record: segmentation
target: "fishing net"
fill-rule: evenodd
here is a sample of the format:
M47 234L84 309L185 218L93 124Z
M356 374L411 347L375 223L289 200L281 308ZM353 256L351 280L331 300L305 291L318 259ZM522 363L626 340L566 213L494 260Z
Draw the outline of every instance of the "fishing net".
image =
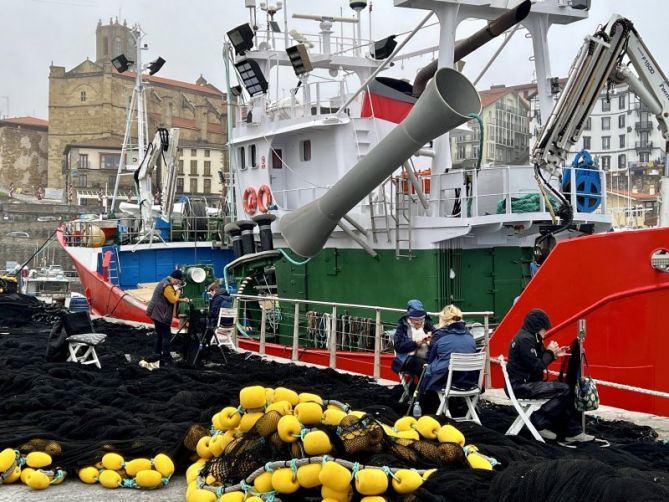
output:
M527 435L511 437L503 435L516 416L512 408L481 402L479 415L485 427L466 422L454 424L463 434L468 445L476 445L481 453L500 462L492 471L471 469L460 446L443 446L432 441L399 440L389 435L383 426L390 427L406 412L406 405L398 405L394 390L372 384L369 379L332 370L266 362L255 356L227 353L226 364L217 349L208 350L198 367L175 365L148 372L137 363L153 355L153 332L95 320L94 329L108 337L97 349L102 368L63 362L47 362L44 355L52 324L60 318L59 311L19 295L0 295L0 448L50 452L58 466L70 470L99 461L106 452L120 452L125 458L152 457L162 451L173 458L179 474L197 459L197 442L211 433L212 417L224 408L239 406L241 389L254 385L315 393L328 400L341 402L367 414L341 423L341 428L319 424L313 426L329 436L335 454L351 462L396 468L437 469L411 496L391 495L399 500L577 500L669 500L669 446L659 440L652 429L623 422L609 422L588 418L587 431L611 442L609 449L585 444L575 450L537 442ZM299 447L276 439L277 417L266 413L226 454L210 461L206 472L216 479L237 483L268 462L301 458ZM282 496L282 500L306 500L297 496ZM450 422L443 417L437 417L442 425Z

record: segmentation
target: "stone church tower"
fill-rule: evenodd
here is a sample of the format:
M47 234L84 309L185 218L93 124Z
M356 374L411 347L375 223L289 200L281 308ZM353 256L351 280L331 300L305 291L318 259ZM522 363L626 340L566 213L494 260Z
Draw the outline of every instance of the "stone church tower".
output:
M131 32L131 28L127 26L125 19L122 25L119 22L117 17L115 21L110 18L109 24L103 25L101 19L98 23L96 31L96 57L95 62L100 65L109 61L122 53L130 60L134 60L136 52L136 43Z

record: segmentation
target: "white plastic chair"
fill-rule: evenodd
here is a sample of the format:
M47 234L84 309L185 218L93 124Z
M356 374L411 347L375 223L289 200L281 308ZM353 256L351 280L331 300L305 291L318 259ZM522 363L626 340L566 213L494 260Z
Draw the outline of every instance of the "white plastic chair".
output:
M74 313L70 313L63 317L63 328L68 336L67 338L69 355L66 362L75 362L84 365L93 364L100 369L101 365L96 352L96 346L102 343L106 340L106 335L101 333L95 333L88 310Z
M521 431L523 427L527 427L530 432L535 439L541 442L545 442L531 422L530 418L532 414L543 406L549 399L517 399L511 385L504 357L501 354L498 359L504 376L505 384L509 397L518 415L516 419L505 433L507 435L516 435Z
M233 351L238 350L234 342L234 335L237 318L237 310L234 308L220 308L217 323L210 341L210 346L218 346L220 350L221 348L226 347ZM227 325L229 321L224 326L222 324L223 319L232 320L231 325Z
M436 391L441 401L436 413L438 415L443 413L448 417L458 421L473 421L481 426L481 422L475 408L480 397L483 381L486 356L485 352L469 354L457 353L452 353L449 362L449 370L446 385L441 391ZM476 386L466 390L457 389L452 386L453 374L457 372L468 372L471 371L478 371L479 375L478 382ZM462 417L452 417L448 405L448 398L456 397L465 399L468 410L466 414Z
M415 377L411 374L399 372L400 383L403 388L403 392L399 400L400 404L410 397L411 393L411 385L413 382Z

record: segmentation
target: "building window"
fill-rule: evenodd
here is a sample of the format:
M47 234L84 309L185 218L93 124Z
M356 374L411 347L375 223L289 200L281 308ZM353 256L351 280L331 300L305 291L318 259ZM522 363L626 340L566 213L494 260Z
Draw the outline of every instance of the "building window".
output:
M603 97L602 99L601 97L602 106L602 110L603 112L610 111L611 107L610 102L607 98L608 97Z
M625 115L623 114L624 115L619 115L618 120L618 127L620 128L624 128L625 126Z
M193 157L197 156L197 149L191 149L191 156Z
M618 105L620 110L624 110L626 105L626 94L620 94L618 98Z
M79 169L87 169L89 168L88 155L86 154L80 154L79 157Z
M627 137L623 134L621 135L619 135L619 148L625 148L625 137Z
M649 157L650 153L648 152L639 152L639 162L644 163L650 162L649 161Z
M87 186L87 176L86 174L76 173L76 177L74 172L72 175L72 185L76 188L86 188Z
M282 154L282 150L280 149L272 149L272 168L275 169L280 169L283 167Z
M108 56L109 54L109 42L108 37L103 37L103 54L104 56Z
M211 176L211 162L209 161L204 161L204 176Z
M184 189L184 178L180 177L178 178L177 179L177 184L176 188L177 192L182 193L183 193Z
M80 94L80 101L82 102L86 102L87 97L86 95L86 91L81 91Z
M238 151L239 153L239 158L240 170L245 170L246 168L245 148L244 147L240 147Z
M464 144L458 144L457 147L457 160L462 160L466 158L465 156L466 152L466 148Z
M190 173L188 174L195 175L197 174L197 160L191 160L190 163Z
M626 169L626 156L625 154L622 154L618 155L618 169L622 170L625 169Z
M118 169L120 161L120 154L100 154L100 169Z
M591 137L587 136L583 136L583 148L587 150L591 149Z
M180 160L179 161L177 174L179 175L183 175L184 173L184 160L182 159Z
M602 156L601 159L601 166L602 170L609 170L610 168L610 156Z
M256 168L257 166L256 146L257 145L254 144L250 145L250 163L251 167Z
M605 136L603 137L602 138L602 149L605 150L609 150L610 148L610 136Z
M204 179L203 182L204 182L203 191L205 193L211 193L211 179Z
M604 130L610 130L610 117L602 117L601 120L601 129Z
M583 128L585 130L591 130L591 119L592 118L588 117L585 122L585 124Z
M303 141L301 146L302 146L301 150L302 154L302 160L306 162L311 160L311 140L307 140Z
M204 157L210 157L210 150L206 150L208 149L204 150Z
M197 178L191 178L189 182L190 184L190 188L189 193L197 193Z

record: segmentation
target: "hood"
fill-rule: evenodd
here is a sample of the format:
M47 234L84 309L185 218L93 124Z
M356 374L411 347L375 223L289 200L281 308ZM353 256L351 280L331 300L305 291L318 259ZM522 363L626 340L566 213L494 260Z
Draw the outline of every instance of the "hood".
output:
M535 334L539 332L542 328L548 330L551 328L551 324L550 320L548 316L543 310L539 309L532 309L526 316L523 323L523 329L531 333Z

